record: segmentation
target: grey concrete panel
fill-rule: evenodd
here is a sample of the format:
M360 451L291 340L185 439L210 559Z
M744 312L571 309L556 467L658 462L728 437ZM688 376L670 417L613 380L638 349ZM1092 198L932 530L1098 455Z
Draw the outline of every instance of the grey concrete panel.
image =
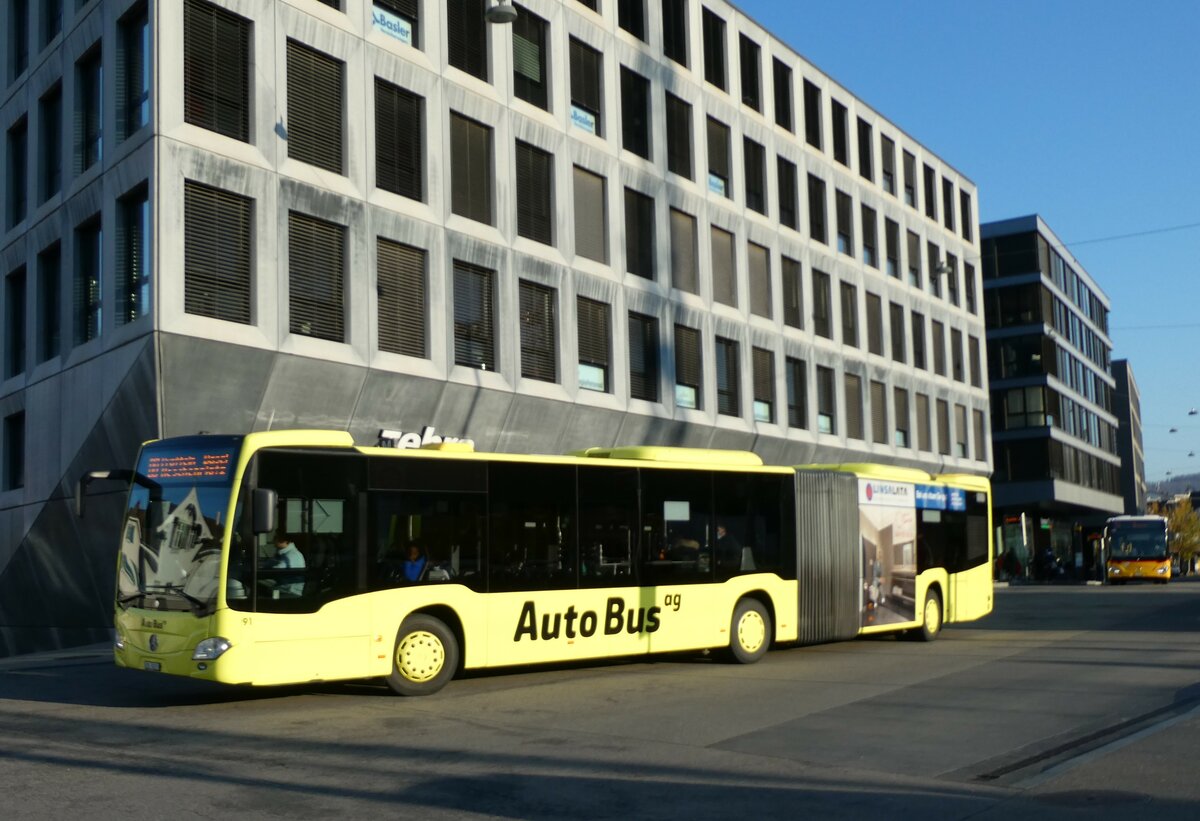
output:
M454 435L462 435L474 439L477 450L485 451L498 449L514 395L458 383L447 383L438 403L435 415L438 429Z
M579 411L579 407L566 402L550 401L518 394L513 396L497 447L502 452L557 454L563 452L561 442Z
M363 368L333 362L286 355L277 355L259 407L255 430L292 428L345 429L353 414L361 393L367 370Z
M623 414L615 411L583 406L575 406L567 424L563 428L553 451L557 453L580 449L592 446L610 446L616 444L638 444L634 442L617 442L617 435L621 428Z
M189 435L201 430L232 433L247 432L262 428L257 424L264 391L276 357L272 352L246 347L233 348L225 342L168 334L160 334L162 413L163 436Z
M358 444L374 444L382 429L418 432L425 426L433 425L439 435L459 436L461 431L444 427L441 421L436 418L436 413L447 383L415 376L372 369L367 375L354 416L349 429Z

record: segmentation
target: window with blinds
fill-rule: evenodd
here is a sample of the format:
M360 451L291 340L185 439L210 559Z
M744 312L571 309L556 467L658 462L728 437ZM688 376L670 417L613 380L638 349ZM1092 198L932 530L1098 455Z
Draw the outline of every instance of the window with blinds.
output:
M665 92L667 156L668 171L688 179L692 179L692 106L669 92Z
M951 451L950 447L949 424L949 404L946 400L940 399L936 399L936 418L938 442L938 452L943 455L949 455Z
M862 380L860 376L846 373L844 385L846 408L846 436L851 439L861 440L865 439L864 432Z
M596 135L602 135L602 57L600 52L571 37L569 43L570 77L570 86L572 109L571 123L581 129Z
M772 302L769 252L767 248L753 243L747 243L751 314L772 318Z
M883 333L882 304L881 298L875 294L867 292L866 297L866 312L868 336L868 352L882 356L884 352Z
M917 446L919 450L927 452L931 450L931 425L929 403L929 397L918 392L915 396L916 402L917 424Z
M492 163L492 128L451 111L450 120L451 209L453 213L487 224L493 224Z
M803 89L805 125L805 135L807 143L819 150L823 148L823 135L821 93L820 88L808 80L803 80Z
M850 166L848 140L848 111L846 106L837 100L831 98L830 102L831 112L831 122L833 141L833 154L836 161L848 167Z
M28 116L23 116L8 131L6 137L6 154L4 161L6 175L5 196L7 211L5 226L10 229L25 219L27 208L28 172Z
M773 58L773 86L776 124L790 132L794 131L794 127L792 107L792 69L777 58Z
M618 23L620 27L642 41L646 41L644 5L644 0L618 0Z
M629 311L628 319L630 386L631 398L654 402L659 401L659 353L658 322L656 318Z
M902 363L906 362L906 327L904 319L904 309L901 304L893 302L889 304L890 316L891 357L894 361Z
M808 195L809 227L811 239L820 243L827 244L826 198L824 181L809 173L808 178Z
M496 371L494 283L495 271L458 260L453 262L454 284L454 324L455 364L484 370Z
M345 227L291 210L289 214L289 331L294 334L341 342L345 342Z
M549 153L518 140L515 146L517 234L547 245L553 245L553 187L554 177L553 158Z
M888 444L886 393L886 385L882 382L871 380L870 385L870 398L872 425L872 441L877 444Z
M927 244L927 262L930 280L929 278L930 291L933 295L938 297L942 297L942 291L941 280L939 272L940 264L940 251L936 244L929 242Z
M768 350L752 347L752 373L754 397L754 404L753 411L755 420L762 422L774 422L775 394L774 369L774 353Z
M925 337L925 318L923 314L913 311L911 315L913 366L922 369L927 369Z
M967 410L965 406L956 403L954 407L955 417L955 450L954 455L964 458L968 455L967 444L968 431L967 428Z
M709 170L708 186L710 191L732 199L733 195L730 172L730 131L727 125L709 117L707 123L708 162Z
M579 386L583 389L606 392L610 389L609 380L609 369L611 345L610 305L583 297L577 297L579 372Z
M915 209L917 205L916 187L915 156L907 151L902 151L902 169L903 175L904 197L905 203Z
M799 216L797 178L797 169L795 164L781 156L777 156L777 183L779 218L780 224L793 230L799 231Z
M74 303L75 325L74 341L76 346L97 338L101 335L103 282L102 273L102 227L100 215L96 215L76 228L74 234L75 274Z
M953 379L960 382L964 382L966 378L964 367L963 348L963 336L960 330L951 328L950 336L951 358L951 371Z
M252 252L252 200L237 194L187 180L185 184L185 204L184 308L186 313L246 324L252 323L251 294Z
M76 140L76 172L81 173L94 165L102 159L103 139L103 84L101 48L98 43L76 63L76 113L75 118Z
M877 219L875 210L863 204L860 209L861 213L862 246L863 250L862 257L864 263L869 266L878 268L877 229Z
M489 78L487 52L487 27L484 18L485 0L447 0L447 15L448 61L451 66L487 82Z
M520 334L521 373L524 378L557 383L556 294L555 289L521 279L519 286Z
M655 211L653 198L626 187L624 194L626 250L626 267L628 272L651 280L655 279Z
M376 77L375 82L375 109L376 185L380 188L420 202L423 197L424 99L419 96Z
M968 263L964 263L964 279L965 301L966 310L972 314L977 314L975 267Z
M650 159L650 145L649 124L650 120L649 103L650 84L648 79L621 65L620 72L621 104L623 147L633 153L646 159Z
M578 255L603 263L608 263L607 238L608 240L605 179L578 166L574 166L574 186L575 250Z
M736 307L738 303L737 297L736 266L734 256L734 238L732 234L714 226L711 229L711 258L714 301Z
M859 172L862 177L870 181L874 181L873 158L873 130L870 124L860 117L857 122Z
M151 286L150 251L150 218L148 185L144 183L118 201L118 226L115 264L116 270L117 300L115 322L118 326L128 323L149 314Z
M338 174L343 174L343 138L344 126L343 81L344 63L289 38L287 45L287 134L288 156Z
M812 275L813 309L814 333L825 338L832 339L832 326L831 281L829 275L813 268Z
M377 246L378 345L381 351L428 359L427 334L427 267L425 250L378 237Z
M781 281L783 293L784 324L796 328L803 328L803 299L802 270L800 262L785 256L781 258Z
M857 288L853 284L842 282L840 288L841 328L842 332L841 337L844 344L856 347L859 345L858 328L858 319Z
M184 116L186 122L244 142L249 142L251 21L202 0L186 0L184 7Z
M920 244L920 238L916 233L909 231L907 235L907 259L908 281L910 285L922 289L922 278Z
M696 409L701 408L701 380L702 368L699 330L676 324L674 330L676 383L675 402L677 407Z
M983 412L979 410L972 410L974 435L974 457L976 461L985 462L987 459L987 437L985 433L984 418Z
M672 208L670 212L671 265L672 287L694 294L698 293L697 252L697 230L695 217Z
M684 67L688 66L687 8L688 4L687 0L662 0L663 47L665 56Z
M893 403L895 407L896 428L893 442L896 448L908 448L908 391L903 388L896 388L893 392Z
M818 416L818 433L834 434L837 432L836 421L836 396L835 375L833 369L818 365L816 371L817 404Z
M804 360L788 357L785 361L785 371L788 407L788 425L794 428L807 429L807 366Z
M892 277L899 278L900 274L899 224L893 220L885 218L885 247L886 273Z
M744 138L743 157L744 162L746 206L752 210L765 215L767 212L766 193L765 149L762 145L748 138Z
M910 429L910 420L908 398L908 393L907 389L896 387L894 391L894 413L895 419L894 444L898 447L910 447L909 433Z
M982 387L981 370L982 366L981 359L980 342L979 338L969 335L968 340L969 355L970 383L973 387Z
M513 45L513 83L515 96L545 110L549 108L546 48L548 25L547 21L522 6L517 5L517 18L512 25Z
M742 103L756 111L761 111L761 61L759 45L743 34L739 34L739 60L740 66Z
M931 343L933 350L933 364L935 373L942 376L946 375L945 337L944 332L944 326L942 322L935 320L931 320Z
M117 109L116 113L117 137L121 142L149 122L150 106L150 35L147 6L143 3L134 7L122 17L119 23L119 48L116 66Z
M715 360L717 376L718 414L740 416L739 365L739 347L737 341L715 337Z
M854 256L854 235L852 219L852 201L850 195L837 189L835 193L836 217L837 247L839 252L850 256Z
M375 30L382 31L406 44L419 49L421 45L419 9L419 0L373 0L374 10L381 10L401 19L397 20L381 20L379 15L375 15L373 22Z
M722 90L726 90L725 47L725 21L707 8L702 9L702 34L703 40L705 80Z
M892 195L896 195L895 152L895 142L890 138L881 134L880 139L881 163L881 183L884 191Z

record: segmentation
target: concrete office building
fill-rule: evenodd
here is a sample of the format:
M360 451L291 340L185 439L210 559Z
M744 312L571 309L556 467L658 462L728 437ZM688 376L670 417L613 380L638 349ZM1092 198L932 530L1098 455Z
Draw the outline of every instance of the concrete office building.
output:
M1130 515L1142 515L1146 514L1147 490L1140 409L1140 395L1131 365L1128 360L1121 359L1112 361L1112 373L1115 381L1114 402L1114 412L1118 421L1117 452L1121 460L1120 484L1124 502L1124 513Z
M361 444L401 443L438 434L472 438L480 450L548 452L632 442L755 450L770 464L883 460L939 471L989 472L976 187L968 179L743 14L722 0L526 0L509 26L485 23L483 0L111 0L3 1L4 202L0 218L4 377L0 385L0 654L95 639L109 622L120 493L98 487L85 527L71 516L68 500L83 470L130 464L142 439L206 431L237 433L283 427L347 428Z
M1002 543L996 547L1013 552L1016 564L1001 556L1001 572L1037 576L1051 571L1036 559L1049 547L1065 577L1097 577L1099 556L1093 536L1105 518L1123 512L1117 427L1108 325L1109 299L1039 216L1028 216L981 225L985 308L992 413L994 517L1002 527Z

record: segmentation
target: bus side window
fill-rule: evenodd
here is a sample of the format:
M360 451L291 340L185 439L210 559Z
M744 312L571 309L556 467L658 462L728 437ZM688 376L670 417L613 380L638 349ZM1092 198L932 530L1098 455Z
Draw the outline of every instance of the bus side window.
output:
M641 475L642 544L639 564L642 584L651 585L708 582L713 580L713 546L716 536L712 519L712 474L705 471L642 468Z
M629 586L635 583L633 557L638 545L638 473L636 469L624 467L580 466L577 472L579 563L580 586L585 587Z
M489 591L535 590L576 586L577 546L575 535L575 467L567 465L548 465L493 462L489 464Z

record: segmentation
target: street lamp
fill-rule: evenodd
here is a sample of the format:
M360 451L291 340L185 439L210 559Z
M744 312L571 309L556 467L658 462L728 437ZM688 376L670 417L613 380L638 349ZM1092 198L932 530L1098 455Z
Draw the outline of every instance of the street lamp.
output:
M517 19L518 13L512 3L507 0L496 0L484 11L484 17L486 21L492 24L508 24L512 23Z

